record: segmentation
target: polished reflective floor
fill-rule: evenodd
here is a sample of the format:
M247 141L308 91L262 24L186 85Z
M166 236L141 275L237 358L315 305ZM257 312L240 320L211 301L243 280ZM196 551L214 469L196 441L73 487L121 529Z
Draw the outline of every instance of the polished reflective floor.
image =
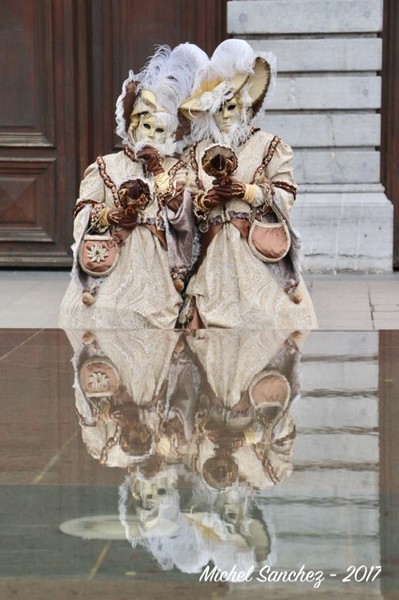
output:
M139 598L355 598L399 598L399 472L398 468L399 376L399 331L300 332L274 331L126 332L95 332L2 329L0 335L1 450L0 455L0 599Z

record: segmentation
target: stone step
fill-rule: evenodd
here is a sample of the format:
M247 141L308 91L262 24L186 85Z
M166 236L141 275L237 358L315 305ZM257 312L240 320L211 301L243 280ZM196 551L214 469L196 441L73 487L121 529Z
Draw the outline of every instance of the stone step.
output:
M227 29L232 34L248 35L253 33L260 34L280 34L311 33L378 32L382 31L383 0L353 0L349 3L345 0L301 0L300 4L297 0L237 0L227 3Z
M392 205L382 193L329 193L310 193L299 195L292 211L292 224L300 231L303 243L303 255L302 266L306 271L332 272L348 269L353 271L392 272L392 250L393 212Z
M338 149L302 150L296 150L293 161L294 175L298 184L310 183L314 184L318 183L322 184L327 183L355 183L359 181L374 183L378 183L380 178L379 174L380 170L380 153L372 150L364 150Z
M314 465L320 465L327 466L330 464L338 463L341 465L350 464L377 464L379 460L379 439L376 433L366 433L357 435L345 433L332 432L331 434L320 434L312 433L304 434L299 431L293 450L293 463L307 466Z
M333 71L331 72L378 71L382 69L382 39L375 37L360 38L362 37L312 39L307 37L303 39L277 39L269 37L267 39L257 40L247 40L256 51L266 52L272 52L277 60L277 73L299 72L297 73Z
M290 144L294 149L308 147L316 147L320 148L327 147L375 147L380 145L381 127L381 116L376 113L363 114L349 113L344 114L340 113L308 114L299 115L286 112L277 114L266 111L254 120L254 124L264 130L279 136L283 141Z
M358 361L354 358L349 361L332 361L324 360L320 361L314 360L301 363L302 391L302 396L310 393L320 395L320 397L334 395L339 396L340 392L346 396L350 393L356 392L368 397L371 394L375 395L378 385L378 362L375 360L366 360Z
M303 361L313 360L314 358L325 357L330 358L333 362L336 357L340 360L346 360L346 356L352 359L358 359L369 358L373 360L377 359L378 355L379 333L374 331L362 332L336 332L314 331L307 337L303 350ZM345 287L350 293L352 298L356 300L357 292L363 294L363 286L368 284L365 282L359 281L345 282ZM317 282L313 287L312 292L317 293L319 288ZM332 294L336 283L330 282ZM325 288L326 282L322 281L321 284ZM328 289L325 293L329 294Z
M378 110L381 105L381 77L364 75L352 76L347 75L337 76L324 74L311 77L307 76L280 77L274 89L266 97L264 106L266 110L334 110Z

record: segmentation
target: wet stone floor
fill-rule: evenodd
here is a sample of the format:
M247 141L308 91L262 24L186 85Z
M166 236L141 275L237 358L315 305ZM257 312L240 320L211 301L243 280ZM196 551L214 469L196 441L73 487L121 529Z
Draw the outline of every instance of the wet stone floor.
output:
M312 332L207 330L194 333L171 331L81 331L0 329L0 522L0 599L181 599L399 598L399 472L398 468L399 376L399 331Z

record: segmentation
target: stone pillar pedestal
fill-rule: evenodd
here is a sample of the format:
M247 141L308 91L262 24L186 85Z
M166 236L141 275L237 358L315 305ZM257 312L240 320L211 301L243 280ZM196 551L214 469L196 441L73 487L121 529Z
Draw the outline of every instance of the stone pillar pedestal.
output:
M262 112L257 118L257 125L281 138L293 147L295 175L299 185L299 193L293 213L293 223L301 233L304 245L304 268L311 271L333 271L350 270L381 272L392 271L393 210L380 182L381 88L382 40L378 36L382 30L383 0L234 0L228 1L228 31L234 36L244 38L257 50L273 53L277 58L278 76L276 86L268 95Z

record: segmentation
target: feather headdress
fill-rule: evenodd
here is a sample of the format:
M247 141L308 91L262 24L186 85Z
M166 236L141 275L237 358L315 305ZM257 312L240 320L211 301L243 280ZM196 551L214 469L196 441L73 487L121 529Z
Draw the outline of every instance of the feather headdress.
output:
M117 132L124 144L128 144L129 140L127 135L131 114L139 115L144 112L157 112L166 113L174 118L177 126L177 114L180 104L190 95L197 71L205 69L209 62L208 56L198 46L188 43L183 43L171 50L169 46L159 46L143 68L136 77L132 70L123 84L122 91L116 103L116 110Z
M251 107L254 114L260 109L269 87L275 61L273 55L257 52L244 40L236 39L228 39L219 44L211 57L208 67L198 72L194 83L194 93L181 106L181 110L186 117L193 120L202 112L217 112L222 102L231 98L241 92L241 100L247 108Z

